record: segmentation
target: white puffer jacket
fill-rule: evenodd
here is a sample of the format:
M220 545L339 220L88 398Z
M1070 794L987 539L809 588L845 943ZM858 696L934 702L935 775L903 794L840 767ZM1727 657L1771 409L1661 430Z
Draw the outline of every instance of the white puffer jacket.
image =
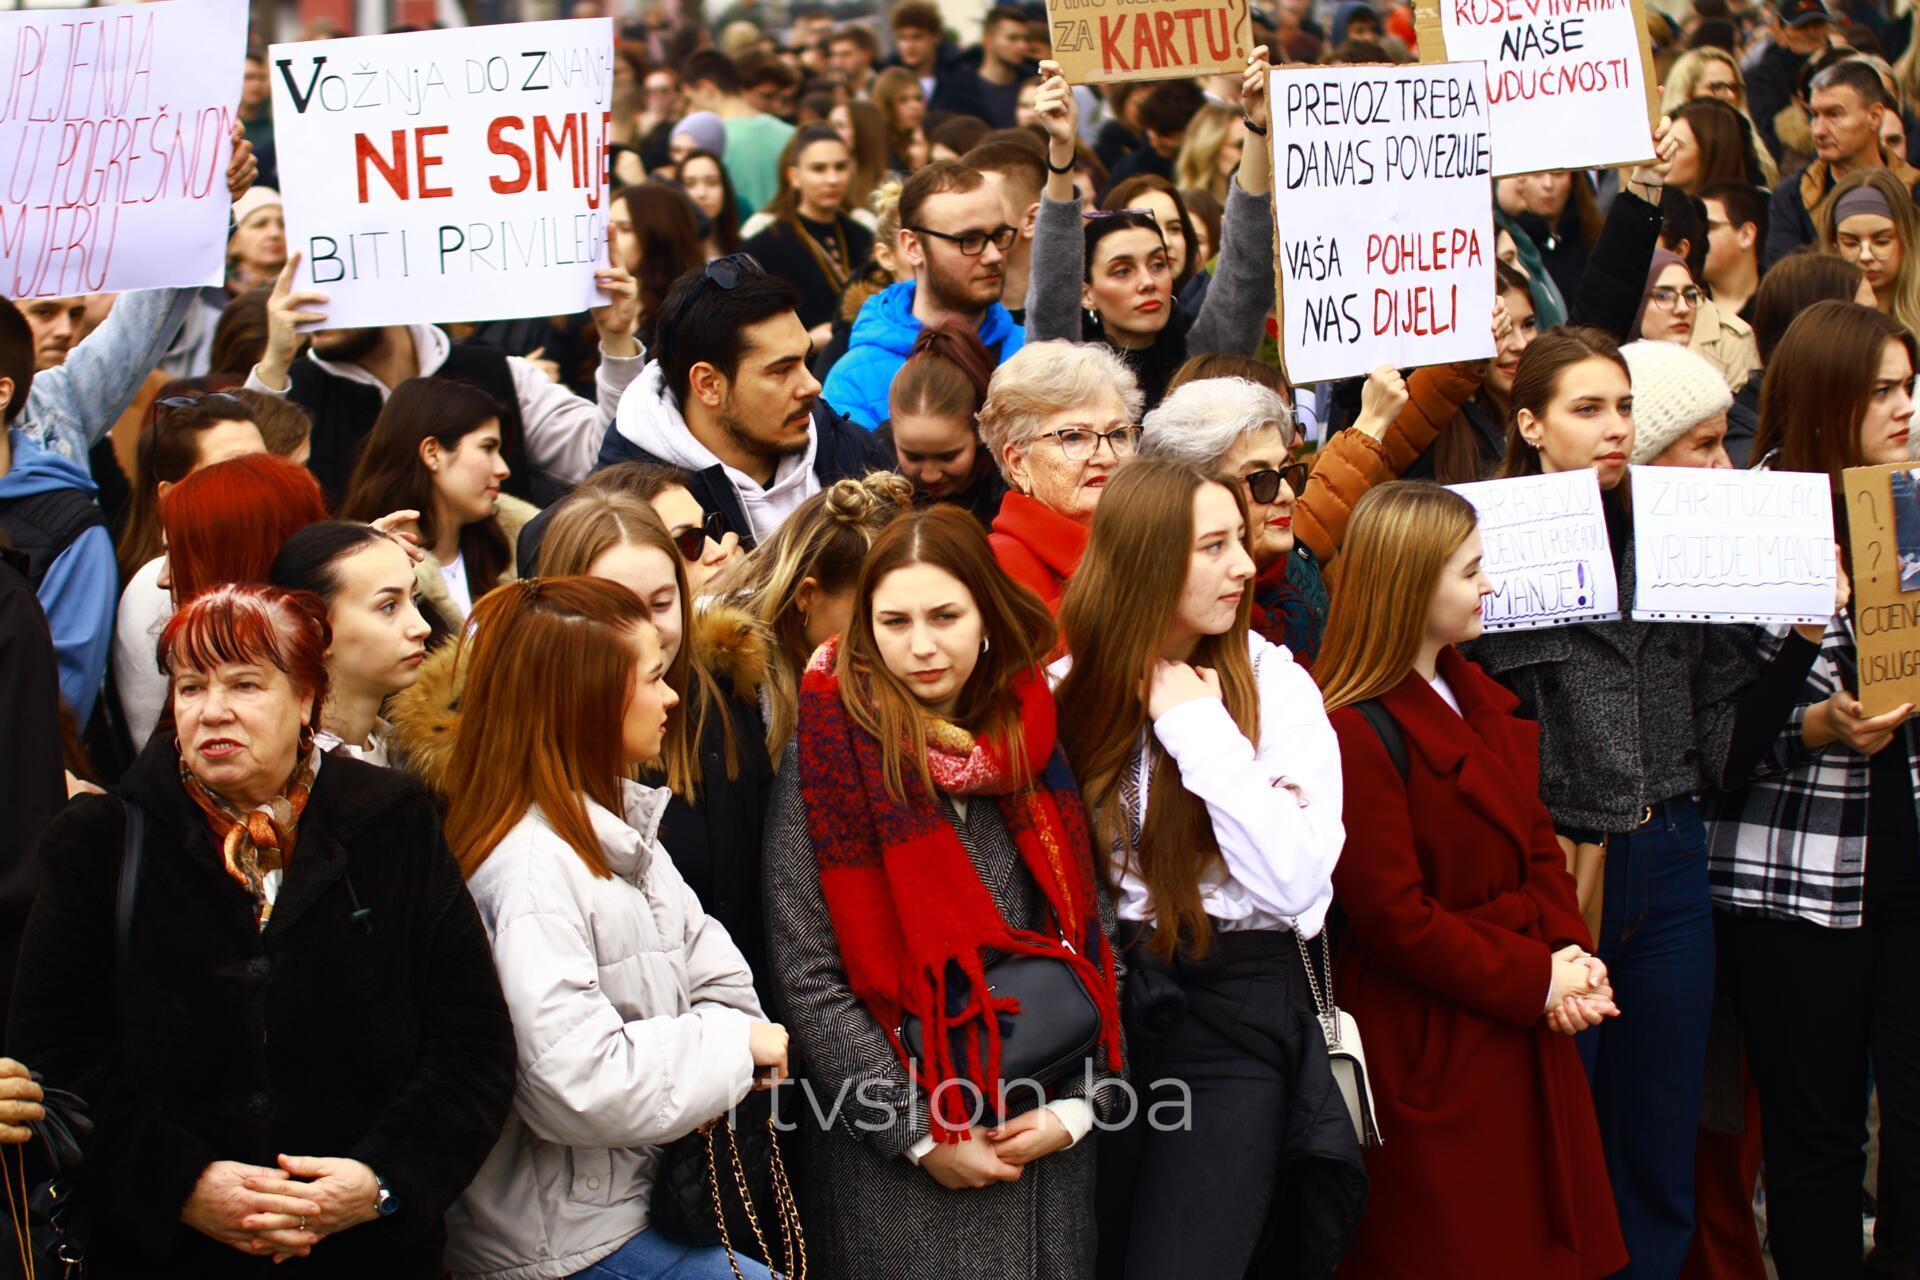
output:
M612 879L598 878L534 808L500 843L469 882L491 943L515 1030L518 1069L512 1116L483 1168L447 1216L447 1264L457 1276L505 1280L560 1280L599 1261L646 1227L659 1145L686 1135L740 1102L752 1087L749 1026L762 1018L747 964L722 926L708 918L655 837L669 792L625 782L624 819L589 801L588 812Z

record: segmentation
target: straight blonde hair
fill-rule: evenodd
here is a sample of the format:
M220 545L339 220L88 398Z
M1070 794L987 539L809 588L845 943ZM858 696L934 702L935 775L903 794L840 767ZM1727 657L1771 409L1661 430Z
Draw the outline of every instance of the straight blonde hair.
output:
M1353 508L1342 550L1339 589L1334 595L1320 657L1313 670L1328 711L1380 696L1397 686L1412 669L1427 631L1434 591L1445 563L1477 527L1477 515L1470 501L1444 487L1427 481L1393 481L1370 489Z
M1148 725L1144 688L1160 656L1187 578L1194 535L1193 502L1201 487L1218 484L1232 494L1243 519L1242 543L1250 557L1243 486L1221 482L1188 462L1139 457L1118 470L1099 503L1085 554L1066 591L1059 614L1073 666L1056 691L1061 741L1078 777L1097 837L1107 849L1128 852L1148 888L1158 921L1151 946L1165 958L1184 946L1196 957L1208 952L1213 932L1202 901L1201 884L1223 864L1207 806L1183 786L1177 764L1163 755L1151 772L1146 820L1134 841L1121 787ZM1241 732L1257 744L1260 732L1259 701L1247 640L1253 592L1247 591L1229 631L1201 639L1190 661L1218 672L1226 707Z
M1911 334L1920 335L1920 216L1907 189L1885 168L1873 168L1851 174L1837 182L1819 208L1819 242L1822 252L1848 260L1838 247L1839 221L1836 215L1839 200L1848 192L1862 186L1872 186L1887 201L1901 249L1901 262L1892 286L1893 296L1888 313Z

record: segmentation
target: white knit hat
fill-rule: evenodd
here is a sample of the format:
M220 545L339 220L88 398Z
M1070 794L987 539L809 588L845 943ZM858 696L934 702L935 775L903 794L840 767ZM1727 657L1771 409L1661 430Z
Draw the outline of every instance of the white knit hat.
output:
M273 188L256 185L251 187L238 201L234 202L232 210L232 225L236 228L243 225L251 214L267 207L279 207L283 203L280 194Z
M1734 400L1723 375L1713 364L1686 347L1672 342L1644 340L1624 345L1620 350L1628 365L1634 402L1635 439L1630 462L1647 465L1699 423L1730 408Z

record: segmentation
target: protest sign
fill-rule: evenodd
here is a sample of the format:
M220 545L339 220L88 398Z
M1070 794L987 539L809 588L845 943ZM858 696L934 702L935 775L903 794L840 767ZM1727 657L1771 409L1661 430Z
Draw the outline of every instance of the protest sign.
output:
M605 301L594 286L595 267L607 261L607 156L612 54L612 22L603 18L514 24L272 46L269 54L275 128L290 249L303 254L296 286L328 293L328 328L568 314Z
M26 12L0 14L0 166L7 178L0 210L0 284L14 300L160 287L214 285L223 281L230 200L226 177L243 69L247 14L243 0L169 0L163 3L62 13Z
M1245 70L1252 44L1249 0L1047 0L1053 56L1070 82L1077 84L1170 79Z
M1629 164L1652 159L1651 127L1658 121L1658 93L1647 29L1645 0L1415 0L1415 19L1421 60L1428 63L1484 60L1493 121L1494 172L1498 175Z
M1833 613L1836 572L1832 502L1826 474L1636 466L1630 468L1635 530L1635 574L1632 618L1645 621L1754 622L1772 624L1824 624Z
M1593 470L1577 471L1462 484L1451 488L1472 502L1479 516L1484 568L1494 587L1484 600L1483 623L1487 631L1535 629L1618 617L1618 588L1597 475Z
M1858 664L1858 695L1868 716L1884 714L1906 703L1920 704L1920 500L1916 499L1915 463L1847 469L1843 477L1851 557L1852 617Z
M1338 66L1276 69L1270 77L1271 139L1282 306L1281 342L1289 375L1297 385L1365 374L1383 363L1403 367L1492 357L1493 246L1488 180L1491 170L1486 93L1482 69L1477 65Z

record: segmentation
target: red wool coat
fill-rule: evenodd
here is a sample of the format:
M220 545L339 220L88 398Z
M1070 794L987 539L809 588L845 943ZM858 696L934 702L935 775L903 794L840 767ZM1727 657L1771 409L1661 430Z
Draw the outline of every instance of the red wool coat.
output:
M1342 752L1347 842L1333 877L1336 899L1348 918L1337 961L1337 998L1361 1028L1384 1145L1366 1152L1371 1191L1363 1221L1338 1271L1339 1279L1582 1280L1609 1275L1627 1263L1589 1089L1573 1040L1548 1030L1543 1015L1551 978L1551 953L1570 943L1591 946L1547 811L1539 799L1538 729L1514 715L1514 696L1449 647L1438 665L1464 711L1457 715L1416 671L1380 700L1402 728L1410 770L1404 784L1373 726L1351 707L1331 715Z
M1018 492L1009 492L1004 498L987 537L998 564L1007 575L1039 596L1057 617L1065 585L1078 566L1089 539L1091 529Z

